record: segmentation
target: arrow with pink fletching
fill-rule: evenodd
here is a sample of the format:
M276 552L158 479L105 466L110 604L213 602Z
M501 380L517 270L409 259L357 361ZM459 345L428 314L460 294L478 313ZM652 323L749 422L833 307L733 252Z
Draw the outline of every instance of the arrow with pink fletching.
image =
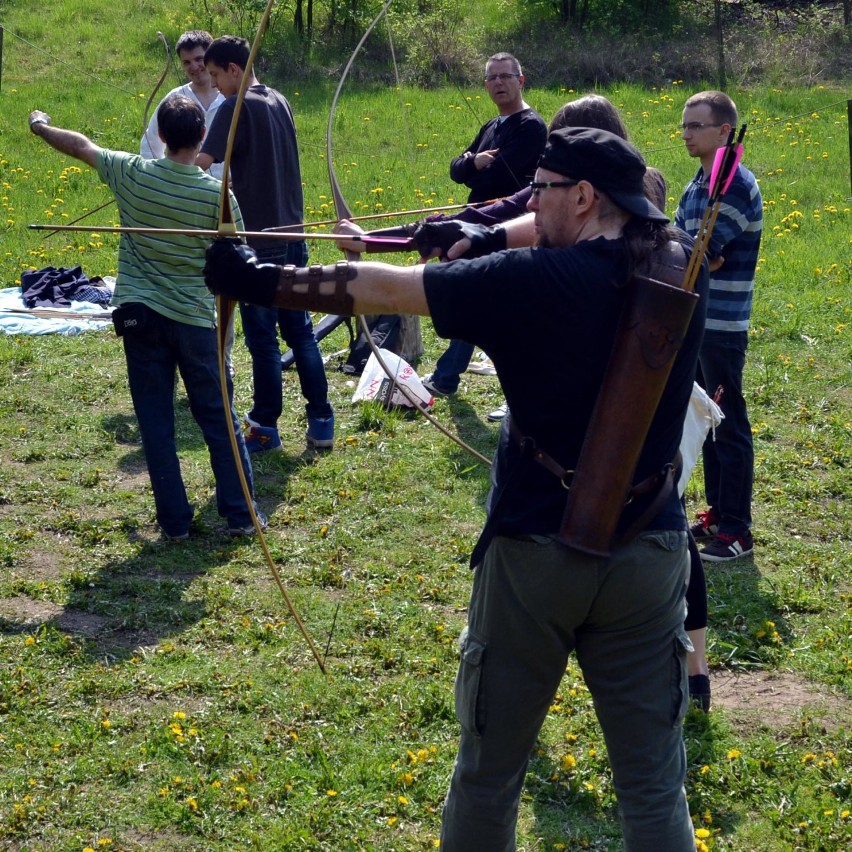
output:
M731 183L743 156L743 140L747 125L743 124L735 141L733 128L725 146L719 148L715 156L708 187L708 203L695 237L695 242L684 277L683 290L693 291L702 264L707 251L719 212L723 198Z

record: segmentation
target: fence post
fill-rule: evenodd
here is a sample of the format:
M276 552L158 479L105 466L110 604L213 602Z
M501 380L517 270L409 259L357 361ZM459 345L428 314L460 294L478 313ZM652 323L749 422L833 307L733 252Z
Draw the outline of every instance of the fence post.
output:
M852 190L852 98L847 101L847 124L849 139L850 174L850 190Z

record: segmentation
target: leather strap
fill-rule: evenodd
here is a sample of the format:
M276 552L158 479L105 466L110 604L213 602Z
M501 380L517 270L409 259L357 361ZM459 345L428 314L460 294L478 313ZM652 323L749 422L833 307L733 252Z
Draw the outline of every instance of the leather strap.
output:
M625 503L625 508L635 499L657 491L651 503L631 525L615 539L614 545L624 544L635 538L661 509L674 487L675 475L683 464L679 449L674 459L659 471L632 485ZM566 491L570 489L574 471L563 467L551 456L536 445L535 439L529 436L523 436L509 413L509 435L519 446L523 457L532 459L557 478Z
M333 265L314 264L307 268L299 268L291 264L281 266L280 283L281 291L293 309L320 310L328 314L350 315L354 313L352 296L348 293L347 284L354 276L354 269L347 260L342 260ZM320 289L321 282L334 281L335 285L334 292L330 294L321 294ZM307 284L306 291L296 291L294 286Z

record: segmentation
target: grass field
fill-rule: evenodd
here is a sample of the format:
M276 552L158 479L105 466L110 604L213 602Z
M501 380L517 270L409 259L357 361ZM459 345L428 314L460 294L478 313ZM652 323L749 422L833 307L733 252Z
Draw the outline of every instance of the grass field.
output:
M328 374L338 422L334 452L318 456L304 451L303 404L294 375L285 373L284 453L255 460L258 500L270 519L269 547L308 628L327 657L329 677L320 674L272 582L256 544L229 541L216 514L207 453L181 392L178 397L180 451L197 518L191 541L177 546L159 538L119 343L109 331L70 337L0 336L0 849L70 852L90 850L423 850L436 848L441 806L458 738L452 703L456 636L463 625L470 582L467 559L481 524L489 472L420 419L351 404L352 384L330 364ZM746 378L756 446L755 559L708 570L714 711L687 718L688 794L701 845L731 852L840 851L852 846L852 587L852 481L852 223L845 90L817 87L732 91L749 126L745 162L761 181L765 226ZM0 103L0 282L10 288L27 267L82 265L88 274L114 274L116 241L108 235L36 235L26 224L69 221L108 199L94 175L45 147L25 126L30 109L45 108L59 125L87 132L101 145L137 149L144 105L160 70L156 29L173 38L189 25L184 4L130 2L117 29L111 4L52 3L44 10L5 0L0 23L42 50L6 33ZM334 127L336 171L353 210L370 213L464 200L447 175L449 158L465 147L491 111L481 91L359 88L345 90ZM606 752L580 672L572 662L543 730L522 801L519 847L525 850L621 849ZM621 107L635 143L669 181L671 209L694 170L675 129L688 88L672 80L652 91L625 84L601 92ZM299 132L308 220L334 218L325 168L325 128L334 81L304 91L270 79L293 102ZM457 397L436 403L436 415L486 455L494 448L497 428L483 418L502 398L495 379L467 374ZM527 99L547 118L575 93L568 81L561 90L530 89ZM246 411L251 395L248 355L239 341L235 349L237 410ZM426 322L421 376L444 348ZM337 260L333 247L312 244L312 260ZM329 354L346 346L342 329L323 345ZM688 490L690 509L703 508L696 478ZM113 225L114 207L89 220Z

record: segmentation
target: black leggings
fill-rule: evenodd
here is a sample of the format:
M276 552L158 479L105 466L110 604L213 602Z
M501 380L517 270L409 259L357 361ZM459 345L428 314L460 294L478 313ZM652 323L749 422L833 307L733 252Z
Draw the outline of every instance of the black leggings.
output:
M684 623L684 628L688 631L706 628L707 624L707 596L705 576L703 566L696 543L691 533L688 533L688 542L690 558L690 576L686 592L687 614Z

